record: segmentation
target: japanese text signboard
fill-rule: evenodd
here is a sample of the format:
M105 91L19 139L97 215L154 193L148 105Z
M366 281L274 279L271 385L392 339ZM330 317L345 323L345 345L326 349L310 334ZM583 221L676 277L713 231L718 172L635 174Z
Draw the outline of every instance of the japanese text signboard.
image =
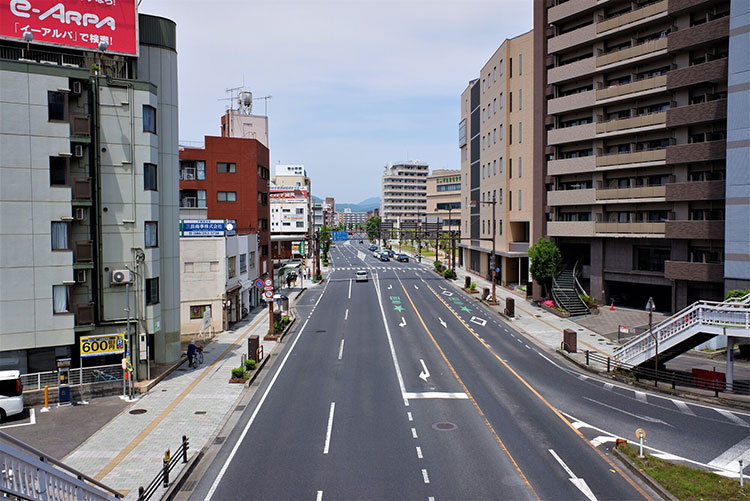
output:
M84 357L117 354L121 354L125 348L125 336L123 332L116 334L101 335L89 336L81 336L80 341L80 356Z
M0 0L0 37L23 41L23 33L29 31L34 35L33 42L72 46L90 50L98 50L98 44L105 41L108 45L107 52L132 55L138 55L136 6L134 0Z
M235 228L237 224L233 221L227 221L220 219L214 219L210 220L180 220L180 236L187 237L205 237L228 236L233 236L236 232Z

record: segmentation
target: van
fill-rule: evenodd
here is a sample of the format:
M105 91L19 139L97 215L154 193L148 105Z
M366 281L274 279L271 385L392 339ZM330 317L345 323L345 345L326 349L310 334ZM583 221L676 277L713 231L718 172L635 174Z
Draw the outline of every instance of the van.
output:
M9 370L7 371L0 371L0 422L4 422L7 417L22 413L24 408L23 391L19 370Z

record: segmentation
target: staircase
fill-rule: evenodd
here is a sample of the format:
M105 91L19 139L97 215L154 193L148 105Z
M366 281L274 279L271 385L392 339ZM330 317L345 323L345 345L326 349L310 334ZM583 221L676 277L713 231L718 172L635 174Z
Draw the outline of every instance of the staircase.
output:
M653 327L653 335L647 331L624 345L615 349L614 358L617 363L623 366L639 366L652 364L657 353L657 339L658 341L658 360L662 363L718 335L726 335L736 337L750 338L750 294L740 299L735 298L722 302L698 301Z
M576 285L575 267L572 268L565 266L555 280L553 280L552 294L556 304L570 313L571 316L575 316L586 315L590 313L584 302L580 299L577 284Z

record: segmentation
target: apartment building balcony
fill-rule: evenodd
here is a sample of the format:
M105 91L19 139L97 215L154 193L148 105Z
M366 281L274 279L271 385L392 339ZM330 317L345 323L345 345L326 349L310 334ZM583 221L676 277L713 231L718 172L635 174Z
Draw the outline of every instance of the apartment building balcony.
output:
M624 153L601 155L595 156L596 168L617 167L629 167L635 164L647 164L648 166L661 164L665 164L666 154L666 148L660 149L646 150L629 153Z
M726 80L728 71L728 58L722 58L670 71L667 75L667 90L672 90L701 83L720 82L718 81Z
M587 58L576 61L549 69L547 73L548 85L557 84L569 80L580 78L595 71L597 66L596 63L596 58L592 56Z
M681 280L707 282L719 282L723 281L724 273L724 265L722 264L695 262L673 261L668 261L665 262L664 277L673 280Z
M672 164L687 163L726 159L726 140L715 140L709 141L675 145L667 147L666 156L666 164Z
M92 239L87 241L78 241L74 242L74 250L73 255L74 259L74 263L85 263L93 261L93 243Z
M530 244L529 242L510 242L508 245L508 250L511 252L527 253L529 248Z
M547 49L549 54L553 54L560 51L588 43L596 37L597 30L596 25L593 23L568 32L548 39L547 44Z
M636 23L646 20L652 20L649 18L657 18L657 16L667 16L668 0L662 0L662 1L648 5L644 7L600 21L596 26L596 33L598 34Z
M638 80L625 84L619 85L615 85L596 90L596 97L595 101L598 102L613 99L618 97L627 98L632 98L632 94L649 91L655 89L666 90L667 80L667 75L661 75L655 77Z
M727 99L719 99L717 100L672 108L667 111L667 116L666 123L667 127L677 127L703 123L722 120L726 120L727 114Z
M646 127L652 127L666 125L667 112L658 112L656 113L646 114L624 119L619 119L596 123L596 131L597 135L602 134L608 134L613 132L630 130L631 129L638 129Z
M666 192L666 186L640 186L642 187L620 188L596 189L596 200L610 200L641 199L647 198L652 199L664 199Z
M570 0L548 8L547 15L548 23L555 23L567 18L583 14L585 12L596 8L603 4L607 3L607 0Z
M93 324L95 320L94 313L95 303L90 302L88 303L78 303L74 304L74 314L75 322L74 322L76 326L83 325L88 325Z
M719 39L725 38L729 37L730 19L729 15L709 22L672 32L667 36L668 42L667 48L670 53L688 49L697 45L706 44Z
M563 159L551 160L547 162L547 174L553 176L557 175L581 173L584 172L594 172L596 165L597 157L591 155L589 156Z
M570 111L594 106L596 94L594 90L577 93L549 100L548 103L548 114L557 114Z
M665 232L665 222L631 222L627 223L613 222L595 222L595 232L598 234L618 234L637 235L652 236L654 235L663 236Z
M710 7L714 0L670 0L668 7L668 13L671 15L678 14L684 11L691 10L701 6Z
M72 196L73 200L91 200L92 197L91 178L74 178L72 185Z
M595 221L549 221L547 224L547 235L554 237L593 237L594 235Z
M547 131L547 145L553 145L594 139L597 124L593 123L586 124L568 127L554 129Z
M681 220L679 221L668 221L666 224L666 237L674 239L693 239L724 240L725 220Z
M649 56L654 56L662 53L666 53L667 45L667 37L651 40L628 48L596 56L595 66L598 68L629 60L642 60Z
M569 190L565 190L547 191L547 205L554 206L585 205L590 205L595 203L596 199L595 192L597 191L593 189L573 189Z
M672 183L667 185L665 197L667 202L675 202L705 200L723 200L725 197L725 180L718 180L716 181L686 182L680 183Z

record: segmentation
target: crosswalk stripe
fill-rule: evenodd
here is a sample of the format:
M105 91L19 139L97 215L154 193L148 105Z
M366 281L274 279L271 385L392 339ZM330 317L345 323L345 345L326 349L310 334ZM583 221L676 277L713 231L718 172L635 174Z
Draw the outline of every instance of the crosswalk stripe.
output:
M642 402L647 403L647 398L645 393L640 391L634 391L635 395L637 400Z
M750 427L750 426L747 422L740 418L735 414L729 411L722 409L714 409L719 413L731 421L738 425L746 427Z
M681 401L677 400L672 400L672 401L677 408L683 413L688 415L695 416L695 413L691 410L687 404Z

